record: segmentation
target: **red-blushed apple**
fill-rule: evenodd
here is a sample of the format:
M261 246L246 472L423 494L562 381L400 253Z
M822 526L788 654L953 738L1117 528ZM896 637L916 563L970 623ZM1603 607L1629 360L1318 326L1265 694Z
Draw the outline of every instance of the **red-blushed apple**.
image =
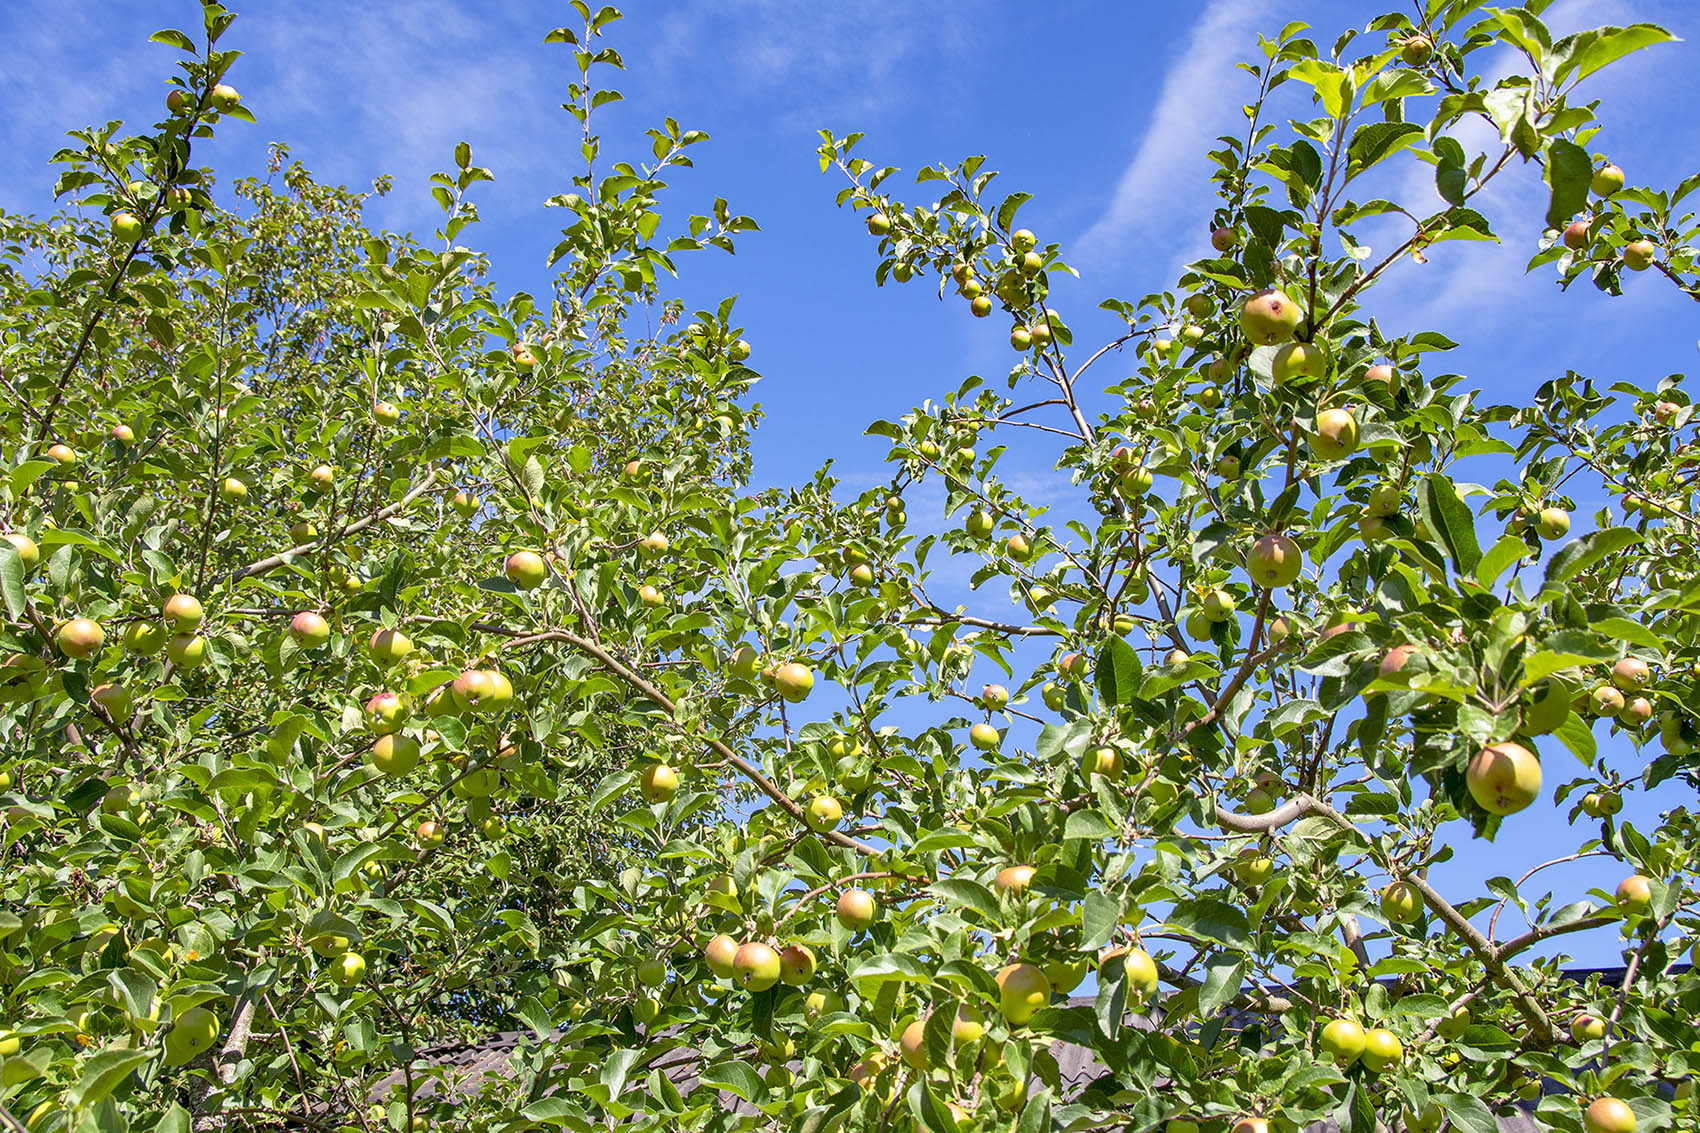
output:
M789 986L801 986L813 977L817 968L817 961L814 953L806 944L793 943L782 950L780 954L780 979Z
M1652 674L1651 669L1647 662L1634 656L1626 656L1615 662L1611 670L1611 680L1614 685L1625 692L1635 692L1645 689L1651 681Z
M40 548L29 536L16 532L9 532L0 537L12 546L17 553L21 566L26 574L34 570L40 559Z
M1009 704L1010 695L1007 689L1003 685L988 684L983 688L980 700L982 705L989 710L994 711L1000 710Z
M401 630L388 627L380 627L373 632L368 641L368 653L375 662L382 667L389 667L398 663L412 653L414 647L411 641Z
M765 991L779 982L781 971L781 961L777 952L768 944L758 941L749 941L739 947L733 958L733 978L751 992Z
M999 990L999 1009L1006 1022L1013 1026L1024 1025L1041 1009L1048 1005L1051 992L1050 983L1040 968L1028 963L1018 963L1005 966L995 977Z
M924 1037L926 1018L922 1017L914 1020L905 1027L899 1038L899 1053L904 1063L915 1069L923 1072L928 1069L929 1063L925 1050Z
M872 895L866 891L858 888L845 889L836 900L835 915L840 924L853 933L870 927L876 920L878 915L878 906Z
M150 621L136 621L128 624L121 635L120 643L127 653L138 656L148 656L159 652L166 644L169 635L163 627Z
M790 662L777 667L774 678L775 686L781 697L789 703L799 703L807 698L814 685L814 674L808 666L799 662Z
M1366 385L1373 384L1384 386L1391 391L1395 387L1397 380L1397 371L1390 365L1381 363L1370 366L1366 371L1364 380Z
M381 691L370 698L365 707L365 717L368 730L379 736L389 735L400 731L410 717L410 710L407 700L402 694L392 691Z
M415 834L422 848L429 849L441 846L445 839L446 832L442 825L433 820L425 820L420 823L416 829Z
M1619 723L1628 728L1639 728L1645 725L1652 717L1654 710L1650 701L1643 697L1637 696L1629 699L1617 717Z
M989 723L981 722L972 726L969 733L969 739L972 746L976 749L982 751L996 751L1001 743L1001 736L996 727Z
M1019 352L1026 352L1032 348L1034 340L1029 327L1018 325L1012 329L1009 340L1011 348Z
M169 112L174 115L185 114L192 110L195 104L195 97L189 92L181 88L170 91L167 96L166 103Z
M1629 916L1643 916L1649 911L1653 897L1650 879L1640 874L1634 874L1620 882L1615 891L1614 898L1619 909Z
M1580 1013L1571 1020L1569 1030L1573 1041L1579 1045L1586 1042L1603 1039L1608 1028L1605 1020L1587 1013Z
M178 593L167 599L162 609L162 619L167 627L181 633L191 632L199 628L204 619L204 611L202 605L194 596L184 593Z
M1627 1103L1613 1096L1607 1095L1596 1098L1584 1110L1583 1118L1585 1133L1634 1133L1637 1125L1636 1115Z
M979 318L989 317L993 310L993 303L989 296L979 295L971 300L970 309L973 316Z
M1090 662L1083 654L1076 652L1070 652L1062 655L1057 662L1057 669L1060 675L1069 680L1082 680L1089 674Z
M883 212L876 211L867 218L866 225L868 232L875 236L885 236L891 231L892 225L890 218Z
M1232 227L1222 226L1212 229L1210 240L1212 247L1219 252L1227 252L1238 244L1238 234Z
M1657 248L1650 240L1640 239L1626 244L1622 252L1625 266L1634 271L1646 271L1653 263L1656 256Z
M548 574L547 565L541 555L529 550L522 550L509 555L504 563L504 573L509 581L519 588L525 590L534 589L544 581Z
M56 645L65 656L75 659L85 659L97 652L104 645L105 637L103 628L92 619L78 617L69 620L60 626L55 636Z
M1028 889L1037 871L1034 866L1023 864L1016 864L1001 869L994 879L994 888L1001 894L1019 896Z
M291 620L289 631L292 638L301 649L316 649L327 643L331 635L331 628L325 618L313 611L303 611L296 614Z
M1568 225L1562 232L1562 241L1565 247L1574 251L1584 250L1590 242L1591 236L1588 220L1576 220Z
M1531 750L1516 742L1506 741L1486 746L1472 758L1466 769L1466 784L1471 797L1485 810L1496 815L1508 815L1526 808L1539 794L1542 781L1541 767L1538 758Z
M1239 325L1248 339L1259 345L1269 346L1282 344L1292 339L1304 315L1299 305L1279 289L1267 289L1254 294L1244 302L1239 313Z
M1255 585L1269 589L1288 586L1298 578L1303 566L1302 554L1296 542L1284 534L1270 533L1259 538L1253 545L1247 555L1247 570Z

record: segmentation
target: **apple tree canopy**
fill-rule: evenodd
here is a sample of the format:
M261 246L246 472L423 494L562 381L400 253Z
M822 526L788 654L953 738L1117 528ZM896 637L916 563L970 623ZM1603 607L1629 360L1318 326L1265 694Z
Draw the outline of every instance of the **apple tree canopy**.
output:
M1246 132L1214 141L1210 252L1158 293L1103 302L1119 333L1079 344L1048 283L1072 268L977 156L897 178L857 135L820 134L824 188L867 233L879 284L932 287L1010 345L1008 372L968 376L869 427L889 444L889 480L857 493L831 476L760 488L749 459L761 328L739 326L732 301L690 313L673 292L696 252L731 251L758 228L723 198L699 216L663 206L705 135L669 118L638 137L602 138L598 109L620 97L619 12L572 0L579 22L547 33L576 69L565 109L584 127L546 296L504 291L476 246L481 168L464 142L432 182L442 226L426 239L375 231L362 216L372 195L324 185L277 146L272 177L214 184L207 145L246 121L230 11L207 0L201 29L155 36L182 54L153 125L78 129L54 161L73 216L0 215L0 848L0 1126L31 1131L697 1129L1289 1132L1312 1125L1487 1133L1517 1106L1542 1128L1609 1133L1692 1126L1696 833L1690 810L1646 805L1661 782L1693 787L1700 667L1694 406L1682 380L1554 375L1528 404L1503 405L1448 368L1446 328L1395 329L1376 287L1495 236L1476 199L1500 182L1539 183L1549 203L1528 286L1673 287L1699 299L1692 179L1642 187L1590 146L1608 110L1589 94L1594 73L1673 37L1649 23L1555 35L1529 7L1432 0L1326 36L1298 23L1258 39L1241 69ZM1526 841L1539 816L1570 834L1524 874L1452 892L1430 867ZM518 1029L504 1072L451 1102L433 1045ZM1027 499L998 470L1010 446L1057 463L1067 498ZM1586 933L1624 949L1617 980L1561 978L1565 946ZM1622 868L1616 892L1566 889L1563 866L1586 857ZM1085 1092L1064 1087L1056 1044L1087 1052L1110 1075Z

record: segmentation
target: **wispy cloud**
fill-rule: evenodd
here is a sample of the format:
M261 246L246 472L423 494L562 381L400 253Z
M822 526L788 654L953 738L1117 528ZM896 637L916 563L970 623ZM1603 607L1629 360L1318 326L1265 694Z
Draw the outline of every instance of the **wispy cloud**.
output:
M1207 165L1201 142L1244 122L1238 111L1244 100L1235 85L1241 77L1232 65L1246 55L1255 31L1268 19L1266 9L1232 0L1212 0L1194 24L1186 46L1167 72L1156 107L1133 157L1119 179L1106 210L1075 243L1077 259L1111 261L1135 238L1168 229L1177 199L1205 188Z

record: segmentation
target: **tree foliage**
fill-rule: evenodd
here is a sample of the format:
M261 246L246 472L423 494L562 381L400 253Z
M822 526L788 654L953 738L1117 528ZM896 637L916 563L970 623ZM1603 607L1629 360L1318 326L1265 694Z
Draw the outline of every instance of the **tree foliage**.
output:
M0 523L0 734L4 734L0 1104L32 1129L791 1128L1292 1130L1315 1122L1481 1132L1520 1099L1547 1128L1613 1128L1615 1097L1649 1130L1684 1119L1698 985L1679 960L1693 933L1694 819L1685 809L1625 822L1622 803L1672 777L1697 782L1693 408L1676 375L1647 390L1565 374L1524 405L1491 405L1443 360L1456 344L1437 329L1384 330L1371 293L1404 265L1497 238L1473 199L1496 179L1544 178L1550 234L1529 264L1615 292L1646 268L1698 298L1690 191L1628 187L1587 148L1600 123L1581 83L1622 56L1671 38L1650 24L1553 37L1539 11L1436 0L1320 45L1301 24L1258 42L1246 135L1215 148L1214 250L1161 293L1103 303L1126 330L1083 349L1048 295L1067 249L1035 238L980 157L921 170L940 196L910 205L850 137L823 133L818 159L879 245L878 282L930 281L1009 332L1013 364L870 427L891 442L889 482L844 500L827 471L786 490L750 487L751 351L729 301L688 318L669 289L685 252L732 248L756 224L722 200L680 224L659 202L704 135L665 120L638 162L611 159L594 127L622 58L605 37L619 13L574 2L583 23L549 33L577 66L566 108L584 127L549 296L502 293L467 238L485 171L463 143L432 186L445 218L431 242L372 231L359 194L321 184L278 148L271 173L219 199L194 147L246 113L226 79L228 11L206 2L204 40L159 32L184 55L165 119L132 137L117 123L72 135L57 189L106 220L4 218ZM1522 837L1534 815L1567 806L1576 834L1546 865L1609 854L1632 876L1616 894L1553 896L1538 869L1477 894L1441 893L1428 874L1466 841ZM522 1028L506 1074L451 1102L433 1042ZM1562 936L1622 934L1623 986L1559 979ZM1073 496L1029 501L998 473L1007 445L1054 455ZM1060 1077L1057 1040L1086 1049L1104 1072L1084 1092ZM1372 197L1427 166L1434 200ZM1581 485L1614 503L1570 526ZM936 596L967 573L974 606ZM1314 118L1278 120L1296 90Z

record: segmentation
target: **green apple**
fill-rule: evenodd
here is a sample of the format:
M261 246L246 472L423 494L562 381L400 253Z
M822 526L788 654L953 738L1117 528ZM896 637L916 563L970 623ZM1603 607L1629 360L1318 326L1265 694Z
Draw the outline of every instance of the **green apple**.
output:
M799 703L807 698L814 685L814 674L808 666L799 662L791 662L778 667L774 675L775 686L781 697L789 703Z
M547 566L541 555L529 550L516 552L508 556L504 564L504 572L508 580L522 590L534 589L544 581L548 574Z
M180 633L190 633L199 628L205 618L202 604L192 595L180 593L172 596L164 604L162 611L162 619L166 626Z
M69 620L59 627L55 636L56 645L63 654L74 659L85 659L99 651L105 640L104 629L96 622L89 618L77 617Z
M1335 1018L1324 1026L1319 1037L1318 1047L1340 1066L1348 1066L1359 1059L1364 1053L1366 1045L1366 1035L1362 1025L1348 1018Z
M199 635L190 633L179 633L171 637L166 644L166 656L176 668L183 671L192 671L200 668L206 659L207 643L205 638Z
M1024 1025L1041 1009L1048 1005L1051 992L1050 983L1041 969L1029 963L1015 963L1000 970L996 978L999 991L999 1010L1006 1022L1013 1026Z
M1282 344L1292 339L1302 320L1303 313L1299 305L1279 289L1267 289L1254 294L1244 302L1239 313L1239 324L1246 337L1255 344L1267 346Z
M293 616L290 624L289 631L292 638L301 649L315 649L327 644L331 635L331 628L326 620L314 611L302 611Z
M1284 534L1272 533L1260 537L1253 545L1247 555L1247 570L1254 583L1263 588L1276 588L1288 586L1298 578L1303 566L1302 554L1296 542Z
M675 796L679 788L679 779L677 774L670 766L660 763L654 763L646 766L640 777L640 790L645 800L652 804L668 802Z
M1539 794L1542 780L1541 767L1537 757L1531 750L1516 742L1506 741L1486 746L1472 758L1466 769L1466 782L1469 793L1477 803L1492 814L1507 815L1525 809Z
M416 740L403 734L391 733L379 737L374 743L371 753L372 764L382 774L393 777L405 776L417 766L420 756L420 746Z
M734 955L732 965L732 977L747 989L753 992L765 991L779 982L782 968L780 956L770 945L759 941L752 941L742 944Z
M983 751L996 751L1001 743L1001 736L997 728L989 723L981 722L972 726L969 733L969 739L972 746L976 749Z

